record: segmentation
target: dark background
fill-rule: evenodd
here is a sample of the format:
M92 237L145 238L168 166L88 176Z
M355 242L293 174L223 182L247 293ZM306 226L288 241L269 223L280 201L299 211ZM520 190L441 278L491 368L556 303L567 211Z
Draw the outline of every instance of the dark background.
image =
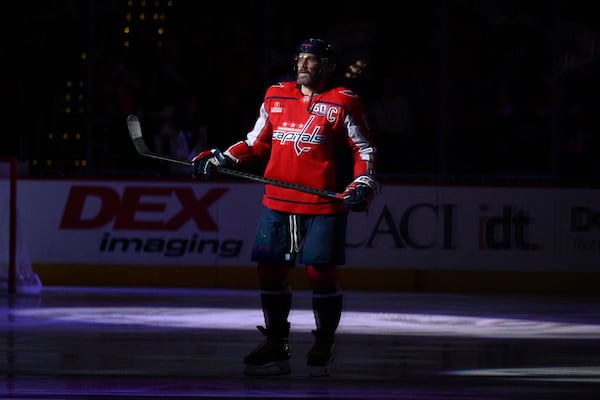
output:
M523 1L476 1L428 0L416 2L293 2L249 1L233 2L108 0L56 1L29 0L4 5L1 54L4 122L0 155L17 156L24 176L170 176L164 164L137 155L127 134L126 115L133 113L140 115L145 136L151 138L159 129L166 107L176 107L191 96L199 98L198 120L207 126L208 146L223 148L244 137L253 124L266 86L290 75L293 50L306 37L324 37L338 48L338 78L361 94L367 102L380 156L379 173L382 179L392 179L463 182L503 182L596 185L600 174L600 146L598 134L598 23L593 2L575 0ZM355 77L344 76L358 59L368 65Z

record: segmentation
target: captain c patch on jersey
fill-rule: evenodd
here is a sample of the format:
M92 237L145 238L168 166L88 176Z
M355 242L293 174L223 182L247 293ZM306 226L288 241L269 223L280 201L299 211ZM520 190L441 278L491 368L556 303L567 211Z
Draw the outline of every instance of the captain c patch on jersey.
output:
M328 122L334 123L339 112L338 107L336 107L321 103L315 103L312 108L311 113L321 116L326 116Z

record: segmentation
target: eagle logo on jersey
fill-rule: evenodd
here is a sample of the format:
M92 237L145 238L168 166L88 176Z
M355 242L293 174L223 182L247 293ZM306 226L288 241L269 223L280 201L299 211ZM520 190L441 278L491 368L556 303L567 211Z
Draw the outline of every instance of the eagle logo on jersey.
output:
M340 93L347 96L355 98L358 98L358 95L351 90L350 89L346 89L344 90L340 90L339 93Z

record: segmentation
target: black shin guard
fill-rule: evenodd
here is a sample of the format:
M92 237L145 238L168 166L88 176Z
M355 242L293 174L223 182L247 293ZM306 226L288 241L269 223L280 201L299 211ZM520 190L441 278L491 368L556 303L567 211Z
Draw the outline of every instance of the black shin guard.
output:
M289 327L288 318L291 307L292 295L288 285L286 288L277 291L271 290L261 290L261 301L266 327L266 328L270 335L288 338L289 332Z
M315 333L322 336L333 338L340 322L343 301L343 297L341 291L337 291L330 294L313 294L312 303L313 311L315 318L317 329Z

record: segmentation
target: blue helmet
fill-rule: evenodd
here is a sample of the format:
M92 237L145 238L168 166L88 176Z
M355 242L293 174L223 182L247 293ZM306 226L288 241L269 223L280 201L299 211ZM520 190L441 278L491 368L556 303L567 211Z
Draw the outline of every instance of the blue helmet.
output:
M330 63L335 64L335 56L333 46L324 40L322 39L317 39L311 38L306 40L305 40L297 47L296 52L296 56L300 53L311 53L318 57L323 65Z

